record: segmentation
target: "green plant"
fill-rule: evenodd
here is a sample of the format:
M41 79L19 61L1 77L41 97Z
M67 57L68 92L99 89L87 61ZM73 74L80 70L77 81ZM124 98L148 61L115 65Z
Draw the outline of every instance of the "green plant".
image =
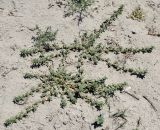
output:
M33 54L42 53L46 52L53 51L54 44L51 43L54 41L55 41L57 33L57 31L54 31L54 33L51 29L51 27L47 27L45 31L42 31L37 25L34 30L33 28L33 31L36 31L36 36L32 37L33 42L34 40L34 44L31 48L27 49L22 49L20 53L20 56L23 57L32 56Z
M62 97L60 105L62 109L63 108L67 105L67 101L63 98L65 97Z
M21 105L25 103L27 98L29 95L29 93L26 93L26 94L19 96L15 97L13 100L14 103L17 104Z
M100 114L97 118L95 122L93 123L94 127L94 128L101 127L102 126L104 122L104 118L102 114Z
M32 37L32 38L35 42L35 46L38 46L38 48L41 44L44 48L47 44L48 45L47 43L53 42L55 39L57 32L58 31L52 32L51 27L47 27L46 31L43 32L37 25L35 30L37 30L36 36Z
M32 48L30 49L22 49L20 53L20 56L23 57L32 56L32 55L42 51L43 50L41 50L37 48Z
M108 97L113 97L116 91L123 91L127 84L126 82L119 83L107 85L105 83L107 79L106 77L102 77L98 79L86 79L84 75L85 75L84 64L88 61L94 65L98 65L99 62L105 62L108 67L111 67L117 71L122 71L125 73L127 72L140 78L144 78L147 71L142 69L135 69L129 68L122 66L116 62L111 63L110 59L106 59L102 58L103 55L107 55L109 53L114 53L115 55L127 53L131 53L134 54L142 52L143 53L151 53L154 48L153 47L139 48L126 48L120 47L116 48L105 46L99 43L96 43L96 40L100 37L102 33L106 31L109 26L117 19L119 15L121 15L124 7L122 5L112 14L110 18L106 20L101 24L99 28L90 33L87 32L82 34L79 38L75 39L73 43L69 44L62 43L56 43L55 40L57 31L52 32L50 27L43 31L38 27L33 30L36 31L36 36L32 38L34 42L32 47L28 49L21 51L20 56L24 57L36 55L36 58L33 58L31 68L46 66L48 69L46 74L38 74L26 73L24 77L29 79L34 78L38 79L42 82L37 86L30 89L30 90L23 94L14 98L13 102L16 104L20 104L24 103L27 99L33 97L31 96L37 93L40 93L40 100L32 104L19 114L8 120L6 120L5 126L8 126L22 119L27 117L31 112L35 112L40 104L44 104L51 101L53 97L61 97L61 101L60 105L63 109L69 101L72 104L76 104L77 100L80 98L95 108L100 111L106 103L100 100L102 99L106 101ZM75 52L77 53L75 65L76 72L68 72L67 67L66 61L70 54ZM97 126L101 126L104 120L102 115L100 115L94 124ZM58 61L58 67L54 68L48 65L56 59L60 60Z
M26 79L38 78L38 75L29 73L26 73L23 77Z
M67 8L66 13L65 11L65 16L76 15L77 15L78 23L79 26L80 22L82 22L83 18L88 14L88 10L90 6L94 3L94 0L68 0L66 4L65 4Z
M12 118L8 119L7 119L4 124L6 127L12 124L17 122L15 117Z
M95 100L93 101L91 101L91 105L95 107L97 110L101 110L105 103L103 101L99 101Z
M140 21L144 20L144 14L143 10L139 7L135 8L135 9L131 14L129 17L134 20Z

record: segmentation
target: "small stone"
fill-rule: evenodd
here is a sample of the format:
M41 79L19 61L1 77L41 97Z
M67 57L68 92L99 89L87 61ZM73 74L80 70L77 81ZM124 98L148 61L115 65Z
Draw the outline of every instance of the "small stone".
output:
M136 34L136 32L132 31L132 34Z

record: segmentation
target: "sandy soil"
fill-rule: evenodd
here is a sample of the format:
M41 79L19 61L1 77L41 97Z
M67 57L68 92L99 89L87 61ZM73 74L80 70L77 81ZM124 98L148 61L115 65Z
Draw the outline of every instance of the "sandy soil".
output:
M28 90L33 86L37 84L37 82L33 80L26 80L23 78L23 74L30 71L30 60L21 58L19 55L21 49L27 46L28 47L32 45L31 37L35 34L28 28L34 28L36 24L43 28L50 26L55 30L59 29L57 39L59 41L64 41L68 43L72 42L79 35L79 31L86 30L92 30L96 28L118 8L123 3L125 8L122 15L114 23L107 32L104 33L98 41L104 43L108 40L113 40L125 47L127 46L136 47L141 47L153 45L155 48L153 52L149 54L137 54L126 59L126 64L133 67L140 67L148 69L148 73L144 79L139 79L135 76L131 76L128 74L123 74L112 69L107 69L104 64L99 64L98 66L86 65L85 67L88 77L96 77L107 76L108 83L125 81L128 82L129 86L127 91L137 96L140 100L137 100L125 93L116 93L116 97L109 100L110 104L110 112L107 107L102 111L106 118L103 127L96 129L103 130L114 130L118 124L108 117L119 109L123 110L126 109L127 121L124 127L119 129L126 130L134 130L137 126L137 122L140 118L140 124L137 130L160 130L160 37L148 35L148 28L154 27L156 33L160 33L160 0L99 0L91 7L93 8L98 7L97 11L90 10L92 17L86 17L80 25L79 27L73 16L65 18L64 15L64 7L61 8L56 5L54 0L50 2L53 2L54 6L48 9L49 2L47 0L0 0L0 130L90 130L94 127L90 125L95 119L95 117L100 113L81 100L80 99L76 105L70 105L64 110L59 107L60 100L58 98L54 98L52 102L40 106L36 112L25 119L9 127L5 128L3 124L6 119L22 110L25 106L21 106L15 105L12 101L14 97ZM143 9L145 16L145 20L141 22L127 18L129 15L138 5ZM151 105L143 96L145 96L152 102L156 109L155 111ZM123 56L119 58L122 60Z

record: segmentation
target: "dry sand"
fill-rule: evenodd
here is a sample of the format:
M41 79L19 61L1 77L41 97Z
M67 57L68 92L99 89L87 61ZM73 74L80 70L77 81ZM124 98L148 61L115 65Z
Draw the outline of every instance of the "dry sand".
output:
M108 116L114 113L119 109L126 109L127 121L126 125L121 130L134 130L137 126L137 120L141 118L138 130L160 130L160 37L148 35L148 28L154 27L156 33L160 32L160 0L99 0L92 6L98 8L96 12L91 10L92 17L88 17L84 19L80 26L77 26L77 23L72 16L64 18L64 7L60 8L54 4L56 2L50 0L54 5L52 8L48 9L49 2L46 0L0 0L0 130L90 130L94 127L90 125L95 119L99 112L98 112L80 99L76 105L70 105L64 110L59 107L60 100L58 98L54 98L52 102L40 106L36 112L25 119L7 128L6 129L2 123L12 115L14 115L22 110L25 106L21 106L15 105L12 101L14 97L28 90L33 86L37 84L37 82L33 80L26 80L23 78L23 74L30 71L30 60L21 58L18 54L22 48L31 46L32 44L31 37L35 34L28 28L34 28L36 24L43 28L50 26L55 30L59 29L57 40L69 43L73 41L78 35L80 30L89 30L91 31L96 28L118 8L123 3L125 7L123 14L113 24L107 32L105 32L97 42L101 42L106 43L106 40L113 40L117 42L122 46L141 47L153 45L155 48L153 52L149 54L137 54L128 58L126 62L129 66L146 68L148 69L148 73L144 79L139 79L134 76L130 76L129 74L123 74L112 69L108 69L104 64L100 64L96 67L91 65L86 65L87 76L92 77L97 77L108 76L107 83L119 82L124 81L128 82L129 86L127 91L137 96L141 100L137 100L125 93L116 93L116 97L110 99L110 113L107 107L102 111L106 118L103 127L96 129L113 130L119 125ZM145 14L145 20L141 22L127 18L129 14L139 5L143 10ZM145 95L154 105L157 111L152 108L148 101L143 98ZM123 56L118 57L121 61Z

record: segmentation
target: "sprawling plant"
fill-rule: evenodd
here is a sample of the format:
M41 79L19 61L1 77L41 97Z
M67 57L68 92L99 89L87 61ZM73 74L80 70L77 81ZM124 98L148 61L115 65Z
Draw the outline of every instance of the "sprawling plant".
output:
M102 33L106 31L109 26L112 22L116 20L118 16L122 14L123 6L120 6L117 11L114 11L110 18L106 20L100 25L99 29L94 30L92 33L85 33L80 36L80 38L74 40L74 42L68 45L63 43L57 43L55 42L57 31L53 32L50 27L45 30L47 31L41 31L38 26L35 28L36 36L32 38L35 41L32 47L27 49L23 49L20 54L21 57L33 56L35 55L39 57L32 60L31 68L35 68L40 67L46 65L48 68L48 72L45 74L38 74L26 73L23 78L30 79L34 78L39 80L42 82L37 86L32 88L27 92L14 98L13 102L17 104L24 104L28 98L37 93L41 93L40 99L31 105L27 107L21 112L5 121L4 125L8 126L22 119L28 117L30 112L35 112L40 104L51 101L53 97L59 97L61 100L60 107L65 108L69 102L72 104L76 104L77 100L81 98L92 106L99 111L103 110L103 106L107 103L106 99L111 96L114 96L115 91L122 91L127 84L126 82L118 83L114 84L106 85L106 76L98 79L88 79L84 78L84 73L85 73L83 65L90 60L91 64L98 65L99 61L105 62L108 67L111 67L117 71L121 71L126 73L130 73L131 75L135 75L139 78L144 78L147 72L146 70L129 68L125 66L121 66L117 61L113 62L109 59L103 58L103 55L107 55L109 53L113 53L116 55L129 53L133 54L140 53L149 53L153 51L153 47L137 48L124 48L119 46L115 48L116 47L106 46L101 44L95 43ZM75 63L76 72L74 73L68 71L66 65L67 67L67 59L71 53L73 53L76 52ZM102 126L103 122L103 117L101 114L97 119L95 123L96 126ZM54 67L50 65L55 59L59 60L58 67Z

